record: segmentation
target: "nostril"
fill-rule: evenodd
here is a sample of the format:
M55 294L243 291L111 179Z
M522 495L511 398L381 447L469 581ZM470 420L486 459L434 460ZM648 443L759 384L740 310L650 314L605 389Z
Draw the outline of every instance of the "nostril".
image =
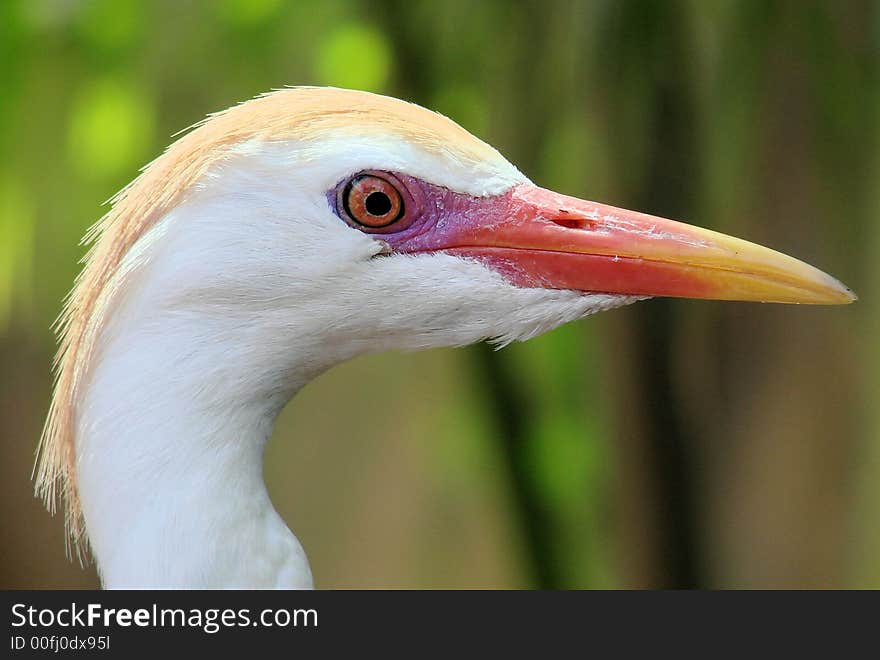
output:
M556 216L547 219L552 222L561 226L572 229L588 229L592 222L587 218L581 215L576 214L566 209L558 209Z

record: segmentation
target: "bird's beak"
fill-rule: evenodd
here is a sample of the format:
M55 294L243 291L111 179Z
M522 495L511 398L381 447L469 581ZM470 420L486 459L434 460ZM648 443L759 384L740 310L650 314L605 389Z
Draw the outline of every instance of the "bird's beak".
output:
M463 241L446 251L487 261L517 285L633 295L812 304L847 304L857 299L853 292L836 279L803 262L767 248L722 234L670 220L574 198L525 184L511 190L506 212L469 228Z

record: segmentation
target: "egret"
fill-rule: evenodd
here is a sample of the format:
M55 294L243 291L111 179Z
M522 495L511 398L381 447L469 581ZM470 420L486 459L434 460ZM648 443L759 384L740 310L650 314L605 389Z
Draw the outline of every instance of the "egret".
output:
M465 345L488 339L500 344L529 339L567 322L653 296L822 304L852 303L856 296L838 281L807 264L764 247L682 223L574 198L539 188L494 149L447 118L404 101L359 91L307 87L278 90L210 116L174 143L113 199L111 209L85 236L93 243L57 325L60 337L55 386L35 469L36 488L51 510L62 500L72 547L94 556L104 588L311 588L314 582L303 547L272 506L262 476L262 452L281 408L303 385L334 365L364 353Z

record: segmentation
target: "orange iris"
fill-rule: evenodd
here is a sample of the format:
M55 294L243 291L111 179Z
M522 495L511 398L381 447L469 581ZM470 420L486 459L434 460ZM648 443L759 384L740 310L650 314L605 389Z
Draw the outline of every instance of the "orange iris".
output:
M366 227L375 229L389 226L404 216L404 205L402 197L397 187L387 179L369 174L365 174L353 178L345 188L342 196L343 208L352 220Z

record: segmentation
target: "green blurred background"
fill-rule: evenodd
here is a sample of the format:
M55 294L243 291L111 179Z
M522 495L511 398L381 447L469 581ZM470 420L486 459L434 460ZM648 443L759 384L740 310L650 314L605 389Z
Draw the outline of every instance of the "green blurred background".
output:
M29 474L51 391L52 322L78 269L80 236L104 212L100 205L170 142L170 136L208 113L284 84L338 85L392 94L441 111L495 146L539 184L562 192L689 221L782 249L840 277L862 296L848 309L657 300L598 316L494 354L487 346L367 357L336 368L305 389L284 412L268 451L265 473L275 504L305 545L320 587L880 587L880 438L878 321L880 317L880 143L880 6L874 2L714 0L523 2L446 0L442 2L227 0L212 2L1 0L0 13L0 587L95 586L96 576L65 559L62 520L50 517L33 497Z

